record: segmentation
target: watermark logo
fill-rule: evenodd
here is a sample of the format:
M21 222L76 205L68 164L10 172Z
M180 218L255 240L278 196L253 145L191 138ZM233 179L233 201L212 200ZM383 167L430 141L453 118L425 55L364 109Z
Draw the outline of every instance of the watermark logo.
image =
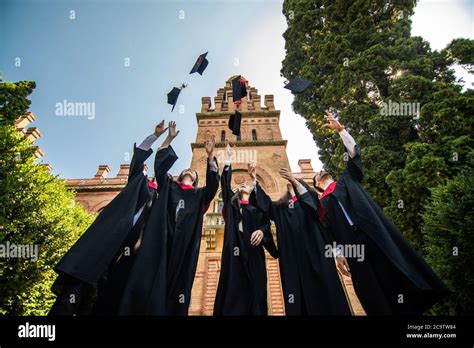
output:
M63 101L55 104L55 115L58 116L86 117L90 120L93 120L95 117L95 102L71 102L64 99Z
M27 322L23 325L19 325L18 330L18 337L23 338L46 338L50 341L55 341L55 325L40 325L30 324Z
M0 244L0 258L17 258L30 259L34 261L38 261L38 245L28 244L16 244L8 242L4 244Z
M388 102L382 102L381 109L380 107L380 112L382 116L415 116L417 119L420 115L420 103L401 103L395 102L389 99Z
M246 149L235 149L232 154L228 160L233 164L242 163L246 164L251 163L257 163L257 152L256 150ZM226 161L226 151L224 150L219 150L216 157L219 163L222 163Z
M358 260L356 261L363 262L365 259L365 245L361 244L344 244L344 245L334 242L331 244L325 244L325 257L329 258L333 257L333 251L337 249L337 256L341 255L347 258L353 258Z

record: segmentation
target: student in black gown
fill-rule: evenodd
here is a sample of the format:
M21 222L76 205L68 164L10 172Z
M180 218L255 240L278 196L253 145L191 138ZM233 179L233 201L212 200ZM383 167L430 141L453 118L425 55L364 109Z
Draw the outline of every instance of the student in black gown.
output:
M280 272L285 302L286 315L350 315L350 311L344 291L342 287L333 257L326 257L325 252L327 243L324 238L318 216L306 205L300 201L299 196L307 194L308 190L303 184L295 179L289 170L283 169L279 171L283 178L288 180L287 191L278 201L272 201L257 181L256 185L251 195L250 202L264 212L275 222L278 245ZM256 180L256 168L252 163L249 167L249 174Z
M156 170L161 168L156 176L159 197L150 214L149 222L145 231L142 246L133 266L126 290L126 295L122 300L121 314L173 315L187 315L191 297L191 291L195 275L198 259L202 233L203 215L216 194L219 183L218 167L216 159L213 155L215 141L214 137L204 143L204 147L208 158L207 162L206 183L205 187L198 187L198 173L190 168L183 170L175 181L167 172L178 158L170 144L179 133L176 129L176 125L173 121L169 126L169 133L167 138L156 154L155 163ZM165 250L161 252L164 245Z
M163 120L155 129L154 133L145 139L138 147L134 144L134 152L126 185L120 193L102 210L93 223L63 257L55 267L58 277L53 285L52 290L58 296L50 311L49 315L75 315L96 313L101 314L115 314L130 267L140 245L140 240L148 218L151 207L157 196L155 182L146 176L144 169L144 163L152 152L151 147L154 141L166 131ZM99 291L97 302L97 287Z
M235 195L231 189L232 171L230 160L233 155L233 150L227 142L226 151L226 160L221 180L223 204L223 214L225 222L224 241L222 253L220 277L214 307L214 315L255 315L262 316L267 315L268 310L267 303L267 281L265 255L263 247L276 259L278 255L271 232L269 219L260 210L249 204L248 199L253 186L246 183L239 186Z
M320 197L322 208L319 212L334 242L339 244L336 258L337 266L344 274L351 275L355 291L368 315L420 315L451 292L427 264L421 256L410 244L363 188L361 184L363 173L360 152L354 140L332 114L328 113L325 117L328 122L327 127L337 131L341 137L349 156L346 169L337 182L328 173L323 171L314 177L314 187L323 192Z

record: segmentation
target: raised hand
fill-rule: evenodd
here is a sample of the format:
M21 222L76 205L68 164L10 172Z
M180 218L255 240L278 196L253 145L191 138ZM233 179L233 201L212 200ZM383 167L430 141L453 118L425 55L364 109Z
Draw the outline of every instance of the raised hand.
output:
M154 134L158 137L162 135L168 128L167 126L165 129L164 124L164 120L162 120L155 128Z
M285 168L280 168L279 173L279 175L283 178L296 185L297 185L297 181L289 169Z
M215 143L215 136L213 133L210 140L206 140L204 144L205 149L209 159L211 159L213 158L213 154Z
M234 153L234 151L233 147L231 147L230 143L226 138L225 142L226 146L226 150L225 155L226 153L226 160L231 161Z
M342 131L344 128L344 126L340 124L340 123L335 117L333 114L327 111L326 110L326 114L324 117L328 123L323 126L337 131L338 132Z
M170 121L168 127L168 136L170 139L174 139L179 133L181 131L176 131L176 123L174 121Z
M252 162L248 164L248 172L251 177L253 180L254 182L256 179L256 164L253 162Z

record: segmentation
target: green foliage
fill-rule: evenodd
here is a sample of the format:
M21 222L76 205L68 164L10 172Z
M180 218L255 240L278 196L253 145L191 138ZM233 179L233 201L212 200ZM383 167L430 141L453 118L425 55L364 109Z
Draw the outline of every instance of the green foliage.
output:
M437 274L442 277L454 294L448 306L450 314L465 314L474 312L474 270L472 266L474 262L474 235L471 230L474 223L474 176L471 172L463 171L445 184L433 189L431 198L423 214L422 232L426 240L425 254L427 260ZM444 314L447 309L438 307L438 314Z
M56 276L53 267L70 247L89 226L93 218L79 205L75 204L74 193L67 189L64 182L51 174L46 167L35 163L31 144L12 125L0 125L0 245L24 245L31 244L39 246L39 256L37 261L18 258L0 258L0 294L0 315L46 315L54 300L54 296L50 288Z
M26 97L31 94L33 90L36 86L35 82L27 81L21 81L17 83L5 82L0 83L0 125L13 124L16 119L27 111L31 102Z
M461 65L470 70L472 69L474 62L474 40L468 39L460 38L454 40L450 43L446 49L449 53L449 56L452 57L455 62Z

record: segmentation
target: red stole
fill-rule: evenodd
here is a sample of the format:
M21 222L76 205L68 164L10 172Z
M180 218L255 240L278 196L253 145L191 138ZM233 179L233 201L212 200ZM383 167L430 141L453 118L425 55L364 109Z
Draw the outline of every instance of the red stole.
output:
M241 200L239 201L241 205L248 205L249 203L249 201L247 200ZM225 218L225 211L223 207L222 209L222 213L221 213L224 218Z
M322 195L319 198L320 202L321 202L323 198L329 195L335 190L337 182L333 181L324 191ZM322 204L319 204L318 207L318 214L321 222L322 221L323 221L325 214Z
M151 178L147 178L148 182L148 186L156 190L157 190L158 187L156 183L154 182L153 181Z
M184 190L194 189L195 187L191 185L187 185L182 183L177 183L180 188Z

